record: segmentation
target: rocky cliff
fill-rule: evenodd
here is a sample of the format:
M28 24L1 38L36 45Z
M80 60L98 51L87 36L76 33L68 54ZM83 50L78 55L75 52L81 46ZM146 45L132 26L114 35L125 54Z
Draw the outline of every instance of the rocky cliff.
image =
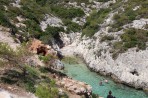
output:
M4 26L8 27L12 29L11 33L18 39L17 42L26 42L30 38L36 38L42 40L46 44L51 45L56 51L60 51L60 48L63 47L61 51L66 55L80 55L84 59L87 64L89 68L104 75L107 75L111 77L115 80L124 84L134 87L138 89L148 89L148 78L147 80L148 72L147 74L148 66L148 58L147 54L148 50L147 46L148 36L148 10L147 12L148 0L85 0L41 0L43 1L35 0L17 0L7 1L3 0L0 4L2 7L0 10L2 12L0 15L0 24Z
M109 13L106 18L102 24L100 24L100 28L91 38L86 36L81 37L81 33L61 34L62 39L65 44L65 47L60 51L62 51L64 55L78 55L82 57L87 64L89 68L101 74L109 76L113 78L114 80L127 85L134 87L138 89L142 89L147 90L148 88L148 78L147 80L148 72L147 74L148 66L148 55L147 57L148 52L148 48L137 50L137 47L127 47L129 48L123 51L125 52L119 52L115 58L114 57L114 45L116 42L120 42L122 40L121 36L126 32L125 29L133 28L136 29L145 30L148 34L148 29L144 27L148 24L148 19L146 18L141 18L136 20L136 19L122 26L122 29L117 31L109 31L111 27L111 25L115 23L114 18L115 13L121 14L119 10L114 10ZM107 39L103 39L103 37L105 38ZM138 8L138 7L139 6L135 7ZM147 41L146 44L147 46Z

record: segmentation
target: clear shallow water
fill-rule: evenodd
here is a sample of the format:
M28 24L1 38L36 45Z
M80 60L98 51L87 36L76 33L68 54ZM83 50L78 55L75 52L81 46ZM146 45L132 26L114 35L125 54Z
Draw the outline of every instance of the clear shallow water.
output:
M73 78L74 79L85 82L91 85L93 90L93 93L99 94L101 96L105 98L106 98L107 95L109 90L111 90L113 94L113 96L116 96L116 98L148 98L148 94L147 96L143 91L136 90L132 88L125 86L121 84L117 84L110 79L105 77L101 76L94 72L92 72L87 68L85 64L74 64L76 65L65 64L65 66L64 73ZM99 81L104 80L102 79L106 79L110 82L108 84L104 83L103 82L103 86L99 86Z

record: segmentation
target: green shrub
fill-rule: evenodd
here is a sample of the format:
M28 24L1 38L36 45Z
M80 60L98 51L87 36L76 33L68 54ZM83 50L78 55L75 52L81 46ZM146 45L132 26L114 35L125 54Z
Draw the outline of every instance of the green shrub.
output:
M89 4L90 3L89 0L63 0L66 2L77 2L79 6L81 3Z
M148 29L148 24L146 24L145 27L145 29Z
M46 35L41 35L39 39L40 40L45 44L49 44L50 43L50 39L52 39L52 35L50 34Z
M119 28L124 25L131 22L136 19L137 13L131 9L129 8L125 9L126 11L120 14L115 14L113 17L113 18L115 21L115 23L111 26L114 28ZM132 13L132 14L131 15L131 13Z
M47 29L46 27L45 35L49 35L48 34L52 35L52 37L56 36L59 32L64 32L64 28L62 27L53 27L48 25Z
M95 26L88 26L82 30L82 35L81 36L87 35L85 36L90 37L91 37L99 30L99 26L97 25Z
M9 68L7 72L6 70L4 74L2 74L1 78L0 76L0 81L4 83L12 85L17 83L19 81L17 79L19 75L20 75L22 74L18 71L13 69L14 70L9 70ZM6 68L8 66L3 66Z
M148 1L146 0L141 0L141 2L140 2L142 6L141 5L140 9L137 10L137 11L139 18L148 18L148 10L147 12Z
M39 69L41 73L48 73L49 72L46 67L40 67Z
M42 59L44 63L48 63L51 59L55 59L56 58L52 55L48 54L47 56L41 56L39 57L41 61Z
M116 42L113 44L113 48L116 49L121 49L123 44L123 42Z
M59 6L57 7L58 6L53 6L52 8L51 6L51 11L57 15L58 17L66 19L71 19L77 17L82 17L84 15L84 11L79 8L67 8Z
M28 78L24 79L24 82L23 80L24 84L22 82L22 85L24 85L24 88L28 91L34 93L35 93L36 88L35 87L35 80L34 80Z
M1 12L0 15L0 25L2 25L8 27L12 27L13 26L10 21L9 19L4 12Z
M126 30L124 34L121 35L121 38L124 43L124 47L131 48L137 46L139 47L137 48L144 49L146 48L146 43L148 40L148 31L137 29L129 29L127 30Z
M114 19L115 22L114 23L112 26L113 28L117 28L117 31L121 30L121 28L122 26L132 22L133 20L142 18L148 18L147 15L148 17L148 14L147 7L146 7L148 3L146 0L140 0L142 1L136 0L130 0L127 2L123 2L120 0L118 0L117 3L112 6L112 8L116 9L120 7L119 6L123 5L124 10L123 12L120 8L121 12L120 10L119 13L114 15L113 19ZM133 8L136 8L134 7L138 6L141 5L139 9L138 7L138 9L134 11ZM114 8L115 5L116 5L118 6Z
M68 27L67 30L70 31L77 32L81 30L81 26L76 23L72 22L66 26Z
M122 6L123 4L124 6L124 1L122 0L117 0L116 3L112 4L113 3L110 4L111 8L111 9L115 10Z
M106 16L107 16L110 11L110 9L108 8L104 9L101 9L97 12L95 11L90 15L91 16L87 18L87 21L91 23L92 22L97 21L98 24L101 24L104 20Z
M20 8L11 6L8 6L7 16L11 19L13 20L14 18L22 14L22 10Z
M16 56L16 52L7 44L0 42L0 57L1 59L5 59L14 58ZM9 58L5 57L8 55L9 55Z
M44 6L40 6L36 1L37 0L26 0L28 1L24 0L21 0L21 4L22 8L21 6L22 11L22 15L25 17L35 21L38 23L41 21L42 21L42 20L44 17L44 15L49 13L49 7L47 8L48 5Z
M60 32L64 32L64 28L62 27L53 27L48 25L48 27L46 29L44 33L40 33L39 38L42 42L43 40L43 43L48 44L49 44L49 42L58 37Z
M136 19L137 13L131 9L125 9L127 10L125 14L128 18L129 22L131 22ZM132 14L131 15L131 13L132 13Z
M114 36L108 35L106 35L102 37L100 41L102 42L105 41L109 41L114 40Z
M69 19L63 19L64 26L65 24L67 27L67 32L71 31L76 32L80 31L82 28L80 25L74 22L73 22Z
M36 3L42 6L44 6L48 3L51 3L51 1L57 1L55 0L36 0Z
M115 20L116 20L114 24L113 23L112 28L117 28L119 29L117 30L121 30L118 28L121 28L121 26L122 26L127 23L128 23L128 17L124 15L116 14L113 16L114 21Z
M37 79L41 76L38 74L40 74L35 68L31 67L29 66L31 65L26 65L26 58L32 56L32 55L28 50L27 48L26 50L26 46L22 45L23 46L18 48L14 51L9 45L2 43L0 43L0 57L2 60L2 61L0 60L5 66L6 68L8 64L13 66L13 69L17 69L17 72L13 70L14 71L10 71L6 72L8 74L7 79L4 79L10 82L13 82L14 79L14 77L16 82L15 83L17 82L18 86L23 86L21 87L27 88L25 89L31 92L35 92L35 87L34 87L36 79ZM11 74L11 78L9 78L10 76Z
M51 87L51 86L47 84L42 84L44 85L38 85L37 89L36 87L36 93L35 91L36 96L38 96L40 98L57 98L58 96L58 91L55 87Z
M1 0L0 3L0 5L8 5L13 1L11 0Z
M146 47L146 43L148 40L148 31L139 29L130 28L130 29L125 30L125 33L121 35L121 41L119 42L115 42L113 45L113 50L114 48L113 54L113 58L116 58L120 52L121 53L122 53L126 51L130 48L137 47L138 50L142 49L140 50L142 50L146 49L147 45Z
M40 98L57 98L58 96L58 91L54 81L50 79L46 76L46 74L42 73L43 75L41 75L40 71L36 68L35 67L31 67L31 65L26 65L26 58L27 58L33 55L28 51L26 44L22 44L22 46L17 48L15 51L8 45L3 43L0 43L0 61L1 63L2 61L6 68L8 64L9 65L13 65L13 70L9 70L5 72L6 77L2 77L1 80L1 82L12 84L17 83L17 86L24 88L28 91L34 93ZM40 84L36 89L36 85L39 83L41 84L45 84L40 86ZM44 61L46 61L50 58L44 58ZM44 77L40 77L44 75ZM15 68L16 71L14 71Z
M93 92L92 97L93 98L99 98L99 95L98 94L94 94Z
M88 17L87 16L87 21L84 26L82 32L82 36L85 35L91 37L99 30L99 24L103 23L104 20L110 11L109 7L108 9L101 9L97 12L98 11L93 11L91 15Z
M12 0L1 0L0 5L0 25L4 26L15 29L16 33L17 31L17 27L16 29L15 25L13 25L10 21L11 19L10 18L14 16L15 14L16 16L16 14L12 12L13 14L14 15L10 15L11 11L9 11L10 9L13 11L13 7L12 9L10 8L10 6L11 8L10 3L12 3ZM8 7L8 9L6 12L5 9L4 5Z
M111 0L109 0L95 0L98 2L107 2Z
M27 20L23 23L27 25L26 26L25 31L28 32L30 36L37 38L39 38L43 32L42 31L38 23L37 23L33 20ZM24 35L22 36L26 36L28 35L27 34L26 32L25 34L27 35Z
M15 52L9 45L2 43L0 43L0 58L4 60L4 64L5 62L7 66L7 64L13 65L17 68L19 68L22 72L25 78L27 68L31 68L28 66L26 66L26 57L28 57L32 56L32 53L29 52L27 48L27 46L23 46L23 44L20 48L19 46ZM30 69L30 72L34 71Z
M40 72L36 69L33 67L26 65L25 67L30 77L35 78L41 77L40 76Z
M27 32L28 32L28 33L24 33L23 32L23 36L27 36L28 38L28 34L29 33L29 35L29 36L37 38L40 38L42 35L43 31L41 30L40 23L44 18L45 16L45 14L49 14L50 10L50 8L48 4L46 4L49 2L44 2L45 0L44 1L42 0L45 4L46 3L44 6L43 6L37 3L39 3L39 2L35 0L21 0L21 3L20 3L22 7L15 13L19 13L16 15L20 15L24 18L27 18L27 20L23 23L26 24L26 28L22 28L25 29L22 31Z
M47 5L45 6L49 5L53 5L60 4L65 0L36 0L36 1L39 5L43 6Z

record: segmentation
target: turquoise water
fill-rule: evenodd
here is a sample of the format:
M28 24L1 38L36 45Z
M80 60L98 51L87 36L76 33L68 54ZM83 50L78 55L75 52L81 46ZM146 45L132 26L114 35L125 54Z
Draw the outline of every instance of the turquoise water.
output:
M65 72L66 74L74 79L85 82L91 85L93 90L93 93L99 94L101 96L105 98L106 98L107 95L109 90L111 90L114 97L115 95L116 97L117 98L148 98L148 94L147 96L143 91L136 90L132 88L125 86L121 84L117 84L110 79L105 77L101 76L94 72L92 72L87 68L85 64L74 64L76 65L65 64L64 74ZM104 80L102 79L106 79L110 82L107 84L108 83L103 83L103 86L99 86L99 81Z

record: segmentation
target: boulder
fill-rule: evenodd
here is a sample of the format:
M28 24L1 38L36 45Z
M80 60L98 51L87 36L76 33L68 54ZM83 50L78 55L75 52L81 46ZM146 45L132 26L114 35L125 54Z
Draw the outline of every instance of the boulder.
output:
M59 70L64 69L64 65L60 60L56 59L55 59L52 64L52 67Z
M62 86L68 90L69 91L77 94L84 95L86 93L87 93L91 94L92 92L92 87L89 85L83 82L81 82L74 80L70 78L64 78L60 81L62 82L57 84L61 84L61 86Z

